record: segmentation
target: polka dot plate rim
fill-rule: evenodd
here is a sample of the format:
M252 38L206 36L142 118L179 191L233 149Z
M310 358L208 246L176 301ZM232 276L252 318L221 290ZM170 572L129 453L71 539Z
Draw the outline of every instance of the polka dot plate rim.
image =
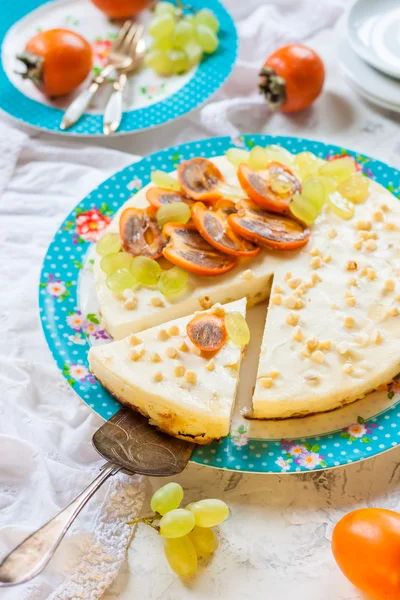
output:
M393 182L399 182L399 171L380 161L350 150L321 142L294 137L247 134L234 139L227 137L205 139L165 149L150 155L118 172L85 197L66 218L57 231L44 259L39 286L39 306L41 322L46 340L58 367L67 381L84 402L104 419L110 418L122 406L89 373L87 358L89 345L107 339L107 334L101 327L99 316L93 312L85 312L79 297L83 279L90 277L92 243L121 205L150 180L151 171L161 168L169 171L175 169L179 162L197 156L211 157L222 154L231 146L251 148L256 145L278 144L294 152L309 151L323 157L338 154L351 154L362 165L364 172L400 198L400 186L394 187ZM375 393L380 399L374 412L364 410L362 400L348 406L355 407L357 416L343 426L322 433L284 439L258 439L250 437L245 425L234 427L226 438L195 450L191 460L197 464L239 472L292 474L339 467L372 457L397 446L400 442L400 412L397 407L400 397L400 382L394 381L387 390Z
M24 36L20 44L15 47L15 40L9 44L10 36L21 40L21 33L15 36L14 31L26 20L32 18L35 25L38 20L37 15L44 14L44 24L48 23L50 13L50 26L64 26L86 36L84 31L80 31L70 14L69 3L73 7L77 0L26 0L22 3L7 3L2 12L3 17L0 23L0 38L2 49L0 69L0 110L12 118L26 125L51 134L74 137L103 137L103 119L104 101L102 110L96 113L88 112L73 126L66 131L59 128L64 111L60 107L66 108L66 100L56 101L53 105L39 96L37 92L31 93L34 88L30 81L25 81L23 87L18 84L16 71L21 70L15 60L11 62L10 51L14 57L20 50L21 44L26 42L33 33ZM162 88L164 84L170 89L166 93L156 90L154 98L133 106L125 109L120 127L114 135L124 135L150 130L182 117L206 103L220 88L231 74L236 61L238 50L238 37L234 21L220 0L193 0L190 5L197 9L207 6L216 14L220 22L220 44L218 49L213 55L205 55L199 66L181 77L183 83L177 83L178 76L162 79L155 76L156 88ZM65 4L66 24L57 21L52 25L51 12L63 10ZM84 0L84 7L78 10L99 12L88 0ZM100 90L100 96L107 94L110 86L103 86L105 90ZM116 25L111 23L110 28L117 32ZM147 90L138 84L136 90ZM27 94L26 85L32 85ZM139 76L135 75L130 81L134 81ZM24 28L32 32L32 26ZM42 27L34 27L34 33ZM159 92L159 99L155 98Z

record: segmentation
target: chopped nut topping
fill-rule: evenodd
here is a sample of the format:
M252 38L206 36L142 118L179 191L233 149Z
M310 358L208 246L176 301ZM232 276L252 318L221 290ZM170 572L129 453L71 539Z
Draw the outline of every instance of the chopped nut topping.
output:
M314 269L317 269L321 267L322 265L322 261L320 257L319 256L315 256L311 261L310 263L310 267Z
M214 371L215 369L215 362L212 358L206 365L205 368L209 371Z
M165 306L164 301L160 298L161 297L155 296L150 299L150 304L154 307L161 307Z
M303 281L299 278L292 278L287 281L288 286L293 289L297 288L302 282Z
M130 289L125 289L122 295L124 299L123 306L126 310L132 310L136 308L137 306L138 300L136 294Z
M348 279L348 285L351 286L357 286L357 279L354 277L352 277Z
M346 265L346 270L349 271L357 270L358 266L357 262L353 260L349 260Z
M354 317L348 316L346 318L345 316L344 323L345 327L350 329L354 327L355 323Z
M317 273L312 273L311 276L311 281L313 285L315 285L323 280L321 278Z
M371 239L370 239L366 242L365 246L366 250L370 252L372 252L376 250L377 248L377 244L375 240Z
M275 305L281 305L282 303L282 295L280 294L275 294L272 298L272 303Z
M270 377L261 377L259 380L261 386L265 388L271 388L274 383L273 379Z
M307 346L309 350L313 350L317 348L318 346L318 341L316 337L314 336L306 339L306 346Z
M389 212L390 210L390 208L385 204L381 204L380 207L383 212Z
M343 366L343 371L347 374L352 374L354 370L354 368L352 364L350 363L345 363Z
M300 355L306 358L310 357L310 350L306 347L308 346L304 346L301 352L300 351Z
M280 373L278 370L273 370L268 373L267 372L267 377L269 377L273 378L273 379L278 377Z
M290 309L294 309L296 305L297 300L294 296L290 296L286 298L285 298L283 302L283 303L286 307Z
M168 340L170 336L168 332L164 329L160 329L157 335L157 339L160 341L164 341Z
M134 349L131 351L130 358L131 360L136 362L137 361L144 355L145 351L144 347L143 347L139 349Z
M364 230L368 231L371 230L372 224L370 221L365 221L361 220L356 222L355 227L358 230Z
M331 239L333 239L337 236L337 232L336 229L332 228L328 233L328 237Z
M163 375L161 371L157 371L154 375L153 378L154 382L161 382L163 379Z
M315 351L311 354L311 360L319 364L322 364L325 360L324 354L319 350Z
M397 307L393 307L388 310L388 316L393 317L397 317L400 313L398 308Z
M187 370L185 373L185 380L189 383L195 384L197 380L197 375L195 371L191 370Z
M390 222L386 222L384 225L384 229L387 230L397 230L397 227L395 223Z
M389 279L385 281L384 287L384 291L389 292L394 291L395 289L395 284L394 280L390 279Z
M168 346L165 352L165 353L167 357L172 359L177 357L178 356L178 352L176 348L172 346Z
M336 348L339 354L344 355L348 353L350 349L348 343L344 341L343 341L338 344L337 344Z
M340 309L339 308L339 306L335 303L334 302L331 306L331 309L336 310Z
M383 335L381 331L377 329L378 330L374 330L371 336L371 341L376 344L381 344L383 341Z
M134 334L130 334L127 339L128 343L133 346L135 346L142 343L142 340L135 335Z
M300 310L305 307L305 302L303 300L299 299L297 299L294 307L296 310Z
M284 275L284 280L287 281L291 278L292 274L291 272L286 272Z
M318 384L320 379L318 375L314 373L308 373L304 375L304 382L310 385L316 385Z
M330 263L332 258L331 254L327 254L323 256L323 261L326 263Z
M294 326L298 324L299 320L299 315L292 312L291 312L286 316L285 320L288 325Z
M186 369L185 368L183 365L179 365L174 368L174 375L177 377L183 377L185 374Z
M161 361L161 357L160 356L157 352L154 352L150 354L150 359L151 361L156 363Z
M172 325L168 331L168 332L170 336L178 336L180 334L180 330L178 326L176 325Z
M320 341L319 348L322 350L330 350L331 348L331 340L325 340L321 342Z
M363 241L369 239L369 234L370 232L363 230L361 231L359 231L359 239Z
M353 244L353 248L357 250L361 250L362 246L362 242L363 241L359 240L357 241Z
M183 341L180 347L179 348L180 351L185 352L189 351L189 347L187 346L186 342Z
M278 285L277 284L274 288L274 293L279 294L283 294L284 290Z
M377 233L373 231L372 232L368 232L367 237L368 241L370 239L377 240L379 237Z
M309 252L313 257L320 256L321 256L321 252L320 252L319 248L314 248Z
M254 274L252 270L250 269L248 269L242 273L242 278L245 280L250 280L254 278Z
M351 296L346 299L346 301L347 305L353 307L356 305L356 298L353 296Z
M293 331L292 335L292 339L293 339L296 341L301 342L303 339L303 334L301 328L298 326L296 326Z
M384 219L383 213L381 211L377 211L373 213L373 220L376 221L383 221Z
M367 272L366 274L368 279L373 280L375 280L377 276L376 272L375 270L371 268L367 268Z

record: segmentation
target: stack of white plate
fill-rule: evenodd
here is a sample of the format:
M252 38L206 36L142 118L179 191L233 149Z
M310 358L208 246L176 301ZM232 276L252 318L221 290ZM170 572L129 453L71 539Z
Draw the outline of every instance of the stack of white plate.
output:
M339 36L338 51L341 71L345 78L358 93L375 104L394 111L400 112L400 0L357 0L349 12L339 28Z

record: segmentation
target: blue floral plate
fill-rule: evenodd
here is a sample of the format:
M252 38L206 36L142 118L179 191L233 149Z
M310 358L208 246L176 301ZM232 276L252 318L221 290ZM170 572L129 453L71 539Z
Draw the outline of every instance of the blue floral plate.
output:
M151 171L158 168L173 170L182 161L197 156L209 157L223 154L232 145L250 148L255 145L279 144L293 152L310 151L321 157L349 153L362 165L365 173L399 196L399 172L381 162L345 149L299 138L247 135L237 138L214 138L170 148L151 155L117 173L82 200L65 220L56 233L45 258L41 274L39 294L40 315L47 342L60 370L75 392L95 411L105 419L110 418L121 406L92 376L88 369L87 355L90 344L105 343L109 336L102 328L93 299L92 260L93 245L116 211L133 193L149 182ZM400 382L394 381L388 389L370 394L365 398L335 411L310 417L279 422L253 422L242 419L239 405L234 416L230 435L220 441L196 450L191 458L196 463L230 470L269 473L290 473L336 467L371 457L398 445L400 438ZM257 310L264 310L261 305L249 310L249 319L257 321Z
M98 72L106 63L108 51L117 34L119 26L111 22L88 0L27 0L16 2L1 1L0 38L2 45L2 58L0 68L0 109L28 125L54 133L83 136L103 136L102 124L104 108L110 89L109 85L103 86L93 105L80 121L67 131L62 131L59 126L65 109L73 99L73 95L53 101L46 99L29 80L24 80L17 72L25 70L15 57L23 50L28 40L39 31L59 27L71 29L82 35L92 44L94 60L94 73ZM129 80L125 96L126 109L118 133L136 132L158 126L180 117L203 104L219 89L231 73L237 56L238 40L235 25L229 13L218 0L190 0L190 6L196 9L207 7L211 9L220 21L219 48L214 54L205 56L198 67L183 75L164 78L158 77L150 68L143 68ZM145 26L152 16L148 10L139 15Z

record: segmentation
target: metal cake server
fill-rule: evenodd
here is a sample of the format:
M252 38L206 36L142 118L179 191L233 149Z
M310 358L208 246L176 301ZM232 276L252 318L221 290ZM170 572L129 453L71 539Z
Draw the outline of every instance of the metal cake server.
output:
M123 408L100 428L93 436L93 443L96 449L107 461L99 473L87 487L68 505L52 519L26 539L6 556L0 565L0 587L17 585L28 581L40 573L47 565L73 521L100 486L111 476L120 471L131 475L138 474L161 477L176 475L184 470L194 449L195 444L172 437L159 431L148 423L148 419L127 408Z

